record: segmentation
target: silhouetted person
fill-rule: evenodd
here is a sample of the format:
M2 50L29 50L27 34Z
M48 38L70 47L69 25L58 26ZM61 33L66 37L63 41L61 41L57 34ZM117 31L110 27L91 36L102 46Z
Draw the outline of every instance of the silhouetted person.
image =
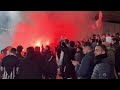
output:
M59 41L59 44L56 48L55 46L56 56L59 60L60 59L61 47L60 48L61 43Z
M35 53L39 54L40 55L41 55L40 48L41 47L36 46L35 49Z
M62 58L60 58L62 54L60 53L62 52L61 49L61 42L59 42L59 45L55 48L56 54L56 59L58 66L58 75L61 76L62 71L61 68L62 70L61 65L62 67L61 63L62 65L61 59Z
M120 34L119 33L115 33L115 37L119 42L120 40Z
M45 49L44 54L43 53L45 60L45 66L44 64L45 68L45 79L56 79L57 73L57 69L58 67L56 61L55 54L54 56L50 49L50 46L47 45Z
M20 44L17 48L17 51L16 56L21 60L24 58L21 53L22 53L23 48Z
M20 60L16 57L16 49L14 48L13 47L10 51L9 55L5 56L2 60L1 66L2 68L2 79L15 79L17 75L18 71L18 68Z
M40 64L41 71L42 75L42 77L45 72L44 69L45 61L43 56L40 51L40 47L36 46L35 48L35 52L36 60L37 58Z
M120 46L116 49L115 58L115 66L118 77L119 79L120 77Z
M37 56L36 58L35 52L33 47L28 47L27 50L25 58L20 62L19 71L19 79L42 79L42 73L41 66L41 62L38 58Z
M115 67L118 77L120 77L120 73L118 76L118 74L120 71L120 47L119 42L117 38L113 38L112 41L112 46L115 50Z
M67 48L69 48L69 52L70 62L72 63L72 61L75 61L75 53L76 55L75 42L74 41L70 41L70 46ZM72 64L69 66L72 67L71 70L71 75L73 79L74 79L78 78L76 77L75 68L73 64Z
M85 55L82 60L81 63L80 65L80 63L75 61L75 64L73 60L73 64L75 65L76 69L77 77L80 79L90 79L93 71L94 65L94 53L92 45L90 42L86 42L84 43L82 49L83 47L83 51Z
M60 62L61 64L61 74L63 78L64 79L73 78L71 79L76 79L75 71L75 67L73 65L71 60L69 47L67 47L67 45L63 42L62 41L61 50Z
M69 47L69 40L67 39L65 39L65 44L66 42L67 47Z
M7 49L3 49L2 51L1 49L0 57L0 61L1 63L1 59L7 55Z
M75 60L75 55L76 51L75 46L75 42L74 41L70 41L70 45L69 49L70 57L71 60Z

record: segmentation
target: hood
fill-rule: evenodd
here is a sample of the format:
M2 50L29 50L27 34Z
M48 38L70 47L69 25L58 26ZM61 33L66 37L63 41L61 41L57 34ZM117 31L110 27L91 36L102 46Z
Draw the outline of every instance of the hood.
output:
M97 64L101 63L105 63L112 64L112 59L105 54L101 55L100 55L96 57L95 62Z
M106 63L111 64L113 63L111 58L109 57L102 59L102 63Z

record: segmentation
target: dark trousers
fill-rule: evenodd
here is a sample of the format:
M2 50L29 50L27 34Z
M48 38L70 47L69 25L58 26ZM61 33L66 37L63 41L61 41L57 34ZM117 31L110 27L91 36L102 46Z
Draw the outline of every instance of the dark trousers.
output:
M60 69L62 78L65 79L69 78L76 79L77 79L76 73L74 68L70 69L72 68L65 66L61 66Z

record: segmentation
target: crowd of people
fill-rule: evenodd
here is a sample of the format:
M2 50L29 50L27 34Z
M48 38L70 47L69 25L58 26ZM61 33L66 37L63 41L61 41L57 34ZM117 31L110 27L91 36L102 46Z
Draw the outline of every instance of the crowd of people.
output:
M120 37L119 33L115 33L111 35L109 34L104 34L102 35L98 34L94 34L89 38L87 40L74 42L76 41L71 41L68 39L61 38L59 42L58 46L55 47L55 53L53 53L50 46L48 45L44 48L43 46L42 49L38 46L34 47L28 47L25 53L23 48L20 44L17 48L15 48L11 46L4 48L6 49L1 50L0 59L0 67L1 65L0 72L0 78L3 79L119 79L120 77Z

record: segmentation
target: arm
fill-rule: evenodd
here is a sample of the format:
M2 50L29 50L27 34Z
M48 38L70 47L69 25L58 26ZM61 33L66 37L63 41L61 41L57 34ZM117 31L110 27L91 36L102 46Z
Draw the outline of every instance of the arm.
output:
M84 57L82 53L78 54L75 54L75 60L79 62L81 65L81 62L83 58Z
M77 73L79 77L83 77L87 75L90 65L90 62L92 58L93 57L89 56L84 58L83 59L80 66L77 71Z
M80 65L78 61L73 61L71 60L73 65L75 66L75 70L77 73L78 68L79 70Z
M63 59L64 55L64 52L62 51L61 50L60 59L58 63L58 66L61 66L62 64Z
M110 71L111 67L107 64L102 63L100 64L99 64L96 66L95 67L91 78L94 79L109 79L111 74L111 69Z
M56 59L57 65L59 60L57 54L57 52L56 55Z
M92 79L98 79L99 73L98 75L98 70L99 66L97 64L94 68L91 78Z

